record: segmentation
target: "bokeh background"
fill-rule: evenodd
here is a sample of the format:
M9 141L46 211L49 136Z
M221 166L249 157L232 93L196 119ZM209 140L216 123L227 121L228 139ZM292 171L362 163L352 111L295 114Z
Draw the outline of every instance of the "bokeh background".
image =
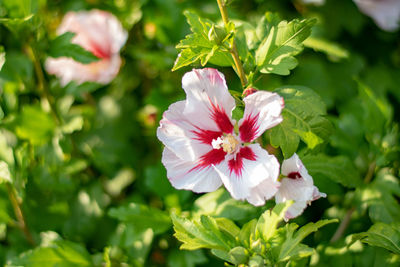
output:
M220 190L213 194L201 195L171 188L160 160L162 147L155 134L161 116L170 104L185 97L180 85L183 74L200 64L170 72L179 51L174 47L191 31L182 12L188 8L213 21L221 21L216 1L206 0L67 0L1 0L0 5L0 51L5 51L5 62L0 72L0 159L8 164L16 193L35 244L31 244L19 227L5 183L0 184L0 265L44 266L38 259L58 259L60 266L220 266L224 263L207 251L180 251L169 217L169 211L184 212L196 216L203 214L227 217L241 224L260 215L267 207L256 208L246 203L232 200L227 192ZM400 116L400 36L398 32L384 32L350 0L327 0L321 5L309 5L297 0L231 0L228 9L230 18L256 23L265 12L276 12L284 19L316 17L318 21L311 35L324 44L321 53L317 44L310 43L298 57L299 65L289 76L267 75L257 81L257 89L271 90L287 84L308 86L319 94L327 106L328 116L334 126L334 131L327 144L316 148L333 157L340 156L337 163L350 165L351 173L344 174L362 181L372 166L381 171L361 185L349 183L344 185L333 181L315 165L319 158L310 158L305 163L320 190L328 194L328 198L316 201L295 221L300 225L323 218L343 218L348 210L353 209L351 222L339 242L328 243L338 225L328 225L305 241L317 251L314 256L293 264L300 266L396 266L398 258L384 249L362 245L353 250L346 247L348 234L366 231L375 222L398 223L400 216L398 175L399 171L399 146L398 123ZM43 67L49 51L50 41L57 36L56 29L66 12L91 9L102 9L115 14L129 33L129 38L121 53L123 63L118 76L108 86L91 83L61 85L56 77L46 74ZM240 80L231 68L218 68L225 74L229 89L241 91ZM43 70L45 89L39 86L38 68ZM49 101L55 105L58 119L50 112ZM45 245L55 241L57 245L51 250ZM391 175L390 184L384 179L385 175Z

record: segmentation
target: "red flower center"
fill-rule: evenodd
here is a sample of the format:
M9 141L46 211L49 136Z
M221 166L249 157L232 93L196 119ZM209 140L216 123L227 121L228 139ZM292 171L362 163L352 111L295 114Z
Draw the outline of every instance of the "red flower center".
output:
M297 179L302 177L300 173L298 172L290 172L287 176L288 178L293 179Z

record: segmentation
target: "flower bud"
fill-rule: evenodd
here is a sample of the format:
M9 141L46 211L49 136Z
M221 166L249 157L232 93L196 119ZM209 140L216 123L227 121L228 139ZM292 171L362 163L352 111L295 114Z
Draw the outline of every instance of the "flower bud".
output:
M242 95L244 96L242 97L246 97L258 91L258 90L252 87L248 87L250 88L247 88L244 90Z
M208 33L208 39L211 41L217 43L215 44L219 44L223 41L227 34L224 28L219 26L217 26L213 24Z
M248 251L244 248L240 246L239 246L230 250L229 253L231 259L234 264L243 264L247 263L248 259Z

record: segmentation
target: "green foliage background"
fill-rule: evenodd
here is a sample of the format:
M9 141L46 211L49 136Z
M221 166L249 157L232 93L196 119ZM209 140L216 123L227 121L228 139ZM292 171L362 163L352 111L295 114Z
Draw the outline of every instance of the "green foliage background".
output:
M188 238L184 226L197 221L197 228L216 224L215 218L232 220L244 232L249 221L267 216L265 212L271 205L256 208L244 202L234 201L224 189L203 195L172 189L160 160L162 147L154 134L161 116L171 103L184 98L181 82L182 75L194 67L210 66L218 68L225 74L229 89L240 95L242 86L231 66L231 59L222 46L232 44L234 32L215 47L204 40L193 46L190 28L209 31L212 23L221 21L216 1L174 0L54 0L0 0L0 265L13 266L223 266L224 255L206 250L180 250L181 243L174 236L174 226L179 240ZM257 70L268 75L253 76L253 85L262 90L276 91L285 98L284 123L266 133L263 140L278 148L280 161L297 151L321 192L325 192L329 197L314 202L295 223L305 226L293 235L297 226L285 225L286 240L295 240L299 233L313 227L307 223L325 219L339 219L339 224L329 224L302 241L314 250L300 246L307 257L291 259L289 266L398 266L400 261L400 187L399 183L400 55L400 34L382 31L349 0L327 0L323 6L307 6L296 0L229 0L228 13L237 28L236 43L246 71ZM58 79L43 72L44 60L49 56L68 55L82 62L94 61L93 55L68 43L68 34L57 38L55 31L64 14L69 11L95 8L106 10L117 16L130 35L121 53L123 63L119 75L107 86L92 83L60 85ZM266 11L274 12L287 21L297 20L300 28L312 27L311 37L293 42L294 50L263 54L268 44L254 34L258 26L273 25L275 18ZM20 202L26 224L32 237L22 231L12 205ZM236 248L225 261L240 264L244 251ZM282 246L275 259L286 256L284 248L299 243L281 242ZM171 72L180 51L193 60L176 62L175 71ZM332 237L344 220L349 220L338 238ZM210 24L194 25L198 15ZM203 244L197 247L214 248ZM301 120L292 114L301 114ZM9 195L17 196L14 202ZM259 264L255 258L251 264Z

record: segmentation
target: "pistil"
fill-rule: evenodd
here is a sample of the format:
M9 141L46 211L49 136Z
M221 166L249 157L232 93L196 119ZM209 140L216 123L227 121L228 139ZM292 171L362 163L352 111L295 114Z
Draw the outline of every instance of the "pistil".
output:
M218 138L213 140L212 143L212 145L214 149L218 149L222 148L224 152L228 153L229 154L235 153L240 145L240 143L234 135L230 134L227 134L229 135L218 137Z

